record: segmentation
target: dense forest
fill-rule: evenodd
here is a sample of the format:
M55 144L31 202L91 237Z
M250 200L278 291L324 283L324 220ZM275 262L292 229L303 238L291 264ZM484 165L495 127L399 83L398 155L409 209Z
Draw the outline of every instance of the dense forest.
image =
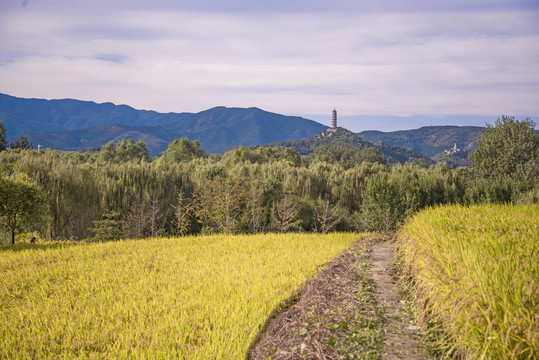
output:
M391 163L378 148L322 144L306 156L290 148L280 147L235 148L218 155L210 155L200 148L200 142L184 138L173 141L163 153L151 160L145 142L128 139L108 144L94 152L71 152L29 149L28 143L10 147L0 135L0 213L4 238L30 232L30 236L47 239L102 240L205 233L250 233L300 231L316 232L364 230L392 230L398 228L407 216L425 207L448 203L470 204L499 202L530 203L539 201L539 137L531 120L517 120L506 116L484 129L475 152L470 156L471 166L452 169L443 163L429 165L424 162Z

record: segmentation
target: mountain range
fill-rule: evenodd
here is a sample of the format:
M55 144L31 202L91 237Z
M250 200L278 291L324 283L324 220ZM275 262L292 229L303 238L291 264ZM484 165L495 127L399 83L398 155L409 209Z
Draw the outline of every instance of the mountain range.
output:
M39 144L46 148L54 148L60 150L79 150L101 146L110 141L116 142L123 138L142 139L146 144L152 156L166 149L167 145L176 138L198 139L202 148L211 153L216 153L241 145L247 146L283 140L293 140L312 136L325 130L326 126L305 118L276 114L256 108L235 108L217 107L197 113L159 113L154 111L138 110L126 105L115 105L111 103L98 104L94 102L69 99L57 100L26 99L0 94L0 120L4 120L9 141L26 134L35 145Z
M152 156L159 154L176 138L199 139L201 148L210 153L218 153L234 147L267 144L293 147L300 153L312 151L313 145L336 141L326 139L308 140L325 131L329 127L305 118L276 114L256 108L236 108L216 107L197 113L161 113L154 111L138 110L129 106L70 99L57 100L27 99L0 94L0 120L4 120L9 142L26 134L35 145L62 150L81 150L100 147L110 141L116 142L123 138L142 139L146 144ZM390 162L402 162L421 159L429 164L431 160L452 162L452 157L442 156L444 150L452 148L455 143L464 151L455 163L459 165L466 164L467 153L475 149L483 128L471 126L430 126L418 129L390 132L364 131L355 135L347 132L344 140L352 146L377 146Z

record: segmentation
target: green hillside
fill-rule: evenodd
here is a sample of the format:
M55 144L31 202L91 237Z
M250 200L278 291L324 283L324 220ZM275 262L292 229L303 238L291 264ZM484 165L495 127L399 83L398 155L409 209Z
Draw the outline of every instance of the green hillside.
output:
M138 110L126 105L116 105L109 102L100 104L90 101L85 101L70 99L52 100L19 98L0 93L0 119L5 121L8 136L13 137L27 133L42 131L48 132L81 129L107 124L116 124L130 126L156 126L176 122L193 115L192 113L159 113L154 111Z
M432 157L444 151L453 147L456 142L458 148L466 152L472 152L477 146L477 142L482 133L483 127L467 126L462 127L456 126L430 126L417 129L390 132L370 131L364 131L358 134L360 136L373 143L381 142L387 144L418 151L427 156Z
M282 141L264 145L267 146L281 146L292 149L302 155L309 155L315 152L315 150L323 146L333 145L348 148L354 148L363 149L373 147L377 148L387 159L389 163L404 163L410 161L422 161L428 165L435 163L426 156L415 150L406 149L384 143L374 144L344 128L338 128L337 131L329 136L324 133L318 134L309 138L292 141Z
M462 167L468 167L472 165L468 158L469 152L462 152L454 154L449 155L444 152L442 152L431 158L436 162L443 162L447 163L449 167L453 168Z

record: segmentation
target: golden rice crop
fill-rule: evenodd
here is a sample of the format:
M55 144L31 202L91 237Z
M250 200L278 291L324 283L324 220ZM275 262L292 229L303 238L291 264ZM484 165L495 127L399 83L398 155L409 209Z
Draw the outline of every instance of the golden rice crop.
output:
M287 298L323 264L345 250L359 236L355 234L285 234L267 234L254 236L218 236L149 239L136 241L87 244L68 246L16 248L12 250L6 246L0 249L0 358L105 358L109 359L146 358L239 359L245 356L247 349L274 308Z
M449 344L466 358L477 359L526 359L539 358L539 206L484 205L471 207L451 206L432 208L418 214L405 225L399 237L400 252L405 266L414 278L417 288L418 304L424 304L424 311L428 311L443 324L443 328L452 340Z

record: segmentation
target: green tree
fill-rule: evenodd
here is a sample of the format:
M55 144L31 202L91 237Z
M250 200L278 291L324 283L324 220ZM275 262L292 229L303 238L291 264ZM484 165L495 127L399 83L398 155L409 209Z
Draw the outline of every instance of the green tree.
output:
M215 196L216 200L213 212L214 221L217 225L217 229L221 232L228 233L235 231L239 222L240 215L244 207L245 188L241 178L233 178L223 179L219 178L214 181Z
M248 189L247 199L248 215L248 219L249 229L252 234L256 234L261 230L262 226L262 222L264 210L264 190L261 184L255 182L251 182Z
M361 209L362 211L362 221L366 230L382 230L387 231L396 229L404 217L405 209L403 202L403 197L398 188L398 184L393 183L390 179L387 173L380 173L372 177L368 182L365 190L363 202Z
M4 125L4 121L2 120L0 120L0 151L6 150L7 148L8 143L7 142L7 130L5 126Z
M22 231L33 230L36 228L42 227L47 223L49 210L45 193L35 185L25 176L20 176L12 178L0 178L0 225L11 232L11 242L15 245L15 234Z
M324 162L333 164L337 163L346 169L361 165L363 162L382 163L382 164L386 162L385 158L378 148L372 146L363 148L338 145L326 145L326 144L318 147L314 152L314 161Z
M121 239L124 235L122 228L122 222L120 219L120 213L116 211L111 210L107 210L103 212L100 220L93 221L94 227L87 229L93 233L96 240L104 241L117 240Z
M19 149L24 150L33 149L34 145L30 140L28 136L29 135L27 135L19 137L14 143L13 141L10 145L11 150L12 149Z
M117 163L124 163L130 161L150 161L149 155L149 151L147 148L145 143L141 140L135 143L134 139L121 139L116 145L111 141L102 147L94 158L97 162L104 163L112 162Z
M509 116L503 116L502 119L498 119L495 125L488 124L478 142L477 150L469 156L475 173L479 177L490 179L504 176L508 176L518 181L521 180L528 181L536 178L539 174L539 135L535 130L535 123L528 118L521 121Z
M166 149L157 160L158 165L164 165L183 162L188 162L196 158L207 157L206 152L200 148L200 142L197 140L190 141L187 137L180 139L176 139L168 145L167 151Z
M224 153L221 160L228 166L249 163L255 163L262 164L266 163L283 162L295 167L301 165L301 158L299 154L290 148L268 147L261 146L254 149L242 146L231 149Z
M161 220L163 216L161 212L161 208L160 201L154 197L150 202L149 206L150 214L150 236L156 236L156 235L163 227Z
M115 148L114 143L111 141L106 144L106 145L102 146L97 156L98 161L104 163L111 162L114 160L115 156Z
M104 187L110 185L108 178L101 176L101 172L110 170L110 167L94 167L84 163L85 159L69 155L73 153L59 151L48 149L39 156L35 151L24 151L20 152L8 151L0 153L2 158L12 158L8 162L13 162L12 173L23 173L35 181L38 186L46 192L52 219L49 229L50 238L57 239L82 238L88 236L87 229L99 215L101 211L101 199Z
M116 146L115 162L125 162L134 160L137 161L149 161L149 152L147 148L145 143L141 140L135 143L133 139L122 139Z
M260 163L264 162L263 160L255 150L242 146L240 146L229 150L224 153L221 160L228 166L239 164L248 163Z
M196 188L194 195L194 204L193 202L194 213L202 224L204 231L221 232L228 233L237 231L239 225L241 214L245 207L246 189L240 177L226 178L217 177L210 180L206 180Z
M194 209L193 203L192 199L186 197L182 188L179 189L178 196L178 204L174 207L177 223L177 231L180 236L184 236L188 234L191 226L191 221Z

